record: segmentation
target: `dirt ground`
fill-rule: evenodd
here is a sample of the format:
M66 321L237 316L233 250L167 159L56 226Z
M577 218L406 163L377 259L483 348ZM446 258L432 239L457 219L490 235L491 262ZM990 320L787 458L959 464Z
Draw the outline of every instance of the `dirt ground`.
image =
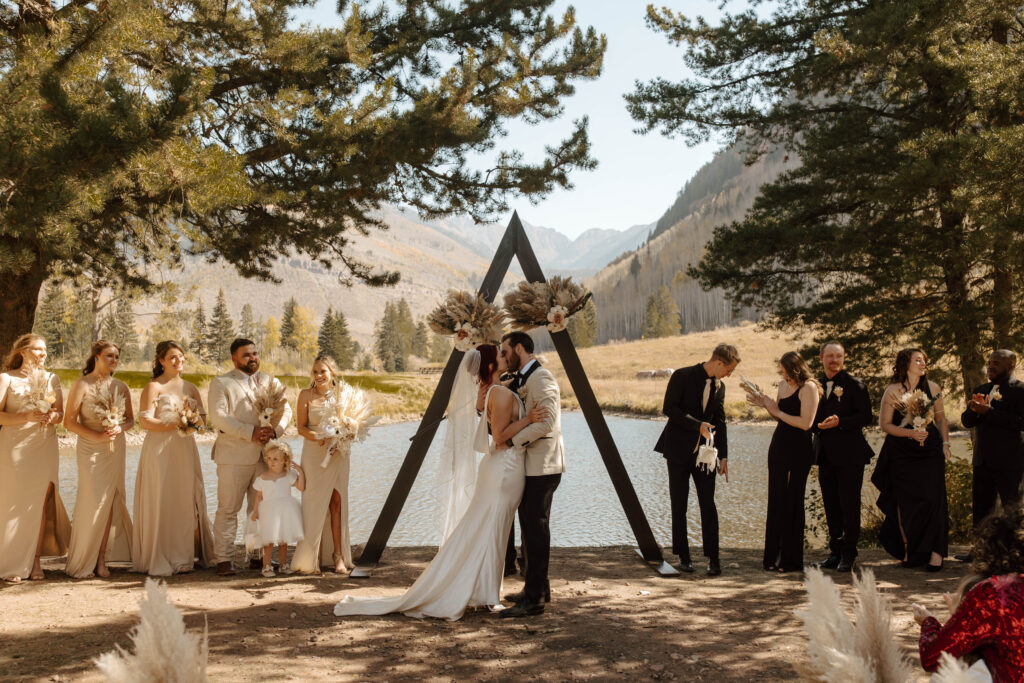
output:
M551 570L553 601L542 616L508 621L483 611L468 613L460 622L420 621L402 616L334 618L331 606L344 595L396 595L409 586L434 554L434 548L389 548L370 580L331 574L264 579L254 570L223 579L204 569L169 578L169 594L193 630L209 626L209 676L216 681L339 680L539 680L544 681L637 679L728 681L774 681L800 678L796 666L806 661L801 624L792 612L804 602L802 576L770 574L761 570L759 550L722 550L723 576L708 579L702 572L663 579L645 565L630 547L553 549ZM45 562L47 581L0 585L0 678L6 681L101 680L91 659L119 644L128 648L128 631L136 624L144 577L117 568L110 579L71 580L60 573L60 561ZM893 597L895 627L906 652L915 664L918 629L910 617L909 602L922 602L942 620L947 616L941 599L968 571L967 565L950 559L945 570L936 574L900 568L881 550L863 551L861 566L873 569L882 588ZM506 579L505 590L519 590L521 579ZM830 573L842 587L850 584L849 576ZM844 589L844 599L852 610L852 593Z

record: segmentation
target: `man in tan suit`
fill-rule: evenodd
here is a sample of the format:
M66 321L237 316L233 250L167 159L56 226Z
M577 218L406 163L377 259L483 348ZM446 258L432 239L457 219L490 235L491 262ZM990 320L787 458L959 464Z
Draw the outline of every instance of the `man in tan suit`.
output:
M522 499L518 510L526 565L524 591L506 596L517 604L499 613L503 617L520 617L543 613L545 602L551 601L548 574L550 547L549 517L553 495L565 470L564 451L560 422L560 389L552 373L541 366L534 356L533 338L523 332L511 332L503 337L500 352L510 370L518 373L509 388L521 394L528 412L538 405L546 409L545 420L528 425L507 442L508 447L524 448L526 456L526 481Z
M208 405L212 424L218 435L213 448L213 457L217 466L218 488L218 506L214 526L214 537L218 575L229 576L235 573L232 565L239 513L244 497L247 501L247 513L251 514L256 495L251 483L267 468L261 457L263 444L283 434L291 418L291 407L287 405L278 424L271 427L260 427L255 404L254 389L271 382L279 385L278 380L259 371L259 358L255 343L247 339L235 339L230 346L231 356L235 369L213 380L209 386Z

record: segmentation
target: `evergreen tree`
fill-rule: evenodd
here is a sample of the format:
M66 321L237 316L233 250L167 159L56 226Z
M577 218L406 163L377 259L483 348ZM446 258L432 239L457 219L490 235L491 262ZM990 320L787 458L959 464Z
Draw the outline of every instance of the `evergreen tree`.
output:
M692 144L717 135L746 153L748 161L777 146L798 157L801 164L767 185L743 220L718 228L694 274L705 288L723 287L735 305L771 311L766 323L784 331L811 329L818 341L838 337L862 367L882 378L892 364L892 346L916 343L926 348L939 377L944 364L959 369L959 382L969 390L982 382L986 349L1019 347L1024 338L1024 308L1017 305L1024 290L1024 175L1020 171L1020 136L1024 125L1019 84L1024 83L1024 26L1014 2L938 3L908 0L898 3L796 2L778 4L773 14L724 14L718 22L692 21L667 9L648 9L648 22L686 48L685 60L695 76L678 83L659 80L640 85L628 98L631 114L648 129L683 135Z
M206 360L208 347L207 343L208 335L208 329L202 300L200 298L193 314L192 323L188 348L194 354L201 360Z
M36 323L33 328L33 332L45 337L50 355L61 359L66 358L74 344L71 338L73 317L72 308L64 284L54 280L49 280L43 291L43 296L37 310Z
M680 334L680 317L678 307L667 286L662 285L656 294L652 294L648 298L645 313L645 321L644 336L648 338L658 338L676 335Z
M229 314L225 295L223 289L219 289L218 295L207 330L207 354L210 359L219 364L227 361L230 357L230 345L235 337L234 324Z
M317 340L318 346L317 355L329 355L336 360L335 355L335 320L333 308L329 306L322 320L319 330Z
M413 318L410 307L406 299L404 297L399 300L395 310L397 328L399 337L398 341L401 346L401 354L403 358L407 358L415 352L414 347L416 331L416 324Z
M256 341L256 323L253 316L253 310L250 303L245 303L241 309L238 333L240 337Z
M467 212L480 221L506 212L510 196L540 197L569 186L571 173L594 167L584 118L531 163L520 150L498 148L512 120L539 122L558 118L577 83L599 76L606 41L591 28L580 30L571 11L552 16L550 0L387 3L364 8L360 3L337 2L341 16L335 27L309 26L294 18L309 0L169 2L165 0L81 1L23 0L0 3L0 84L5 109L0 121L0 288L7 302L0 314L0 349L31 327L40 289L49 272L93 269L103 281L151 285L150 274L139 264L179 263L185 250L233 264L242 276L271 278L274 259L290 250L342 269L342 277L377 284L395 283L397 275L356 260L351 237L380 224L375 212L385 202L403 202L430 216ZM500 172L478 169L470 160L483 150L493 156Z
M404 354L404 347L400 339L400 319L397 306L391 302L387 302L382 318L375 324L375 337L374 350L385 372L401 372L407 369L407 358Z
M593 346L596 342L597 330L597 318L596 309L592 298L587 301L583 309L568 319L567 329L576 348L585 348Z
M411 347L413 355L424 359L429 358L430 354L428 326L425 321L421 320L416 326Z
M433 334L431 336L429 361L436 363L441 363L446 362L452 351L452 344L449 337L441 335Z
M104 319L102 337L118 344L121 350L121 360L127 362L135 360L140 357L139 338L135 322L135 314L127 297L122 297L118 300L113 312Z
M296 310L298 306L297 302L293 296L286 301L284 306L280 328L280 345L285 348L296 349L297 345L294 337L296 321Z
M655 338L659 336L658 332L661 328L660 311L658 305L657 297L653 294L648 296L645 309L643 338Z
M357 356L359 352L359 344L352 339L348 326L347 320L343 312L339 310L335 313L334 320L334 347L336 351L335 359L338 365L339 369L345 370L352 369L355 365Z

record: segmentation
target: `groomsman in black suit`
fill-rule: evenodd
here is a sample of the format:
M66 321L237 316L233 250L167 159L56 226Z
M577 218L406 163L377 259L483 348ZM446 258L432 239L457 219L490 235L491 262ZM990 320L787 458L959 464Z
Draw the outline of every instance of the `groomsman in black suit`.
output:
M672 552L679 557L681 571L693 572L687 534L687 509L690 477L694 482L700 509L704 557L708 558L707 575L720 575L718 515L714 499L716 471L708 472L697 466L697 450L702 438L713 440L720 462L717 472L727 477L727 442L724 406L725 387L721 380L731 375L740 361L736 347L721 343L713 351L709 361L676 370L671 377L666 390L663 411L668 421L654 449L665 456L668 468L672 517Z
M972 505L974 527L978 525L994 508L997 494L1004 505L1021 500L1021 483L1024 472L1024 383L1013 377L1017 357L1013 351L1001 349L993 352L988 359L986 369L989 382L975 388L967 408L960 418L965 427L976 429L973 463Z
M820 486L829 534L830 556L817 566L845 572L850 572L856 559L861 519L861 494L865 467L874 454L861 430L873 422L872 406L869 394L863 382L845 371L845 349L839 341L830 341L821 347L820 358L825 372L817 379L825 392L818 404L814 430L814 444Z

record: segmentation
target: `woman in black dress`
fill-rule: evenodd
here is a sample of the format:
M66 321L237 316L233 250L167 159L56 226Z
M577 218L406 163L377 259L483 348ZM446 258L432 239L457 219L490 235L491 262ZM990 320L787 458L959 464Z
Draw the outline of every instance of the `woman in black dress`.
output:
M803 358L797 352L787 352L780 360L780 371L784 381L778 385L777 401L763 395L747 397L751 403L764 407L778 422L768 452L769 485L763 564L764 570L781 572L802 571L805 518L804 503L806 481L813 462L813 452L811 431L821 391Z
M881 531L880 540L884 548L909 568L924 565L927 571L938 571L948 550L948 520L945 484L945 463L950 457L948 429L939 385L927 379L927 357L920 348L908 348L897 353L892 384L886 389L881 402L880 427L887 434L872 481L881 492L878 505L886 516ZM914 427L899 410L904 395L918 389L930 398L934 398L934 420L923 429Z

